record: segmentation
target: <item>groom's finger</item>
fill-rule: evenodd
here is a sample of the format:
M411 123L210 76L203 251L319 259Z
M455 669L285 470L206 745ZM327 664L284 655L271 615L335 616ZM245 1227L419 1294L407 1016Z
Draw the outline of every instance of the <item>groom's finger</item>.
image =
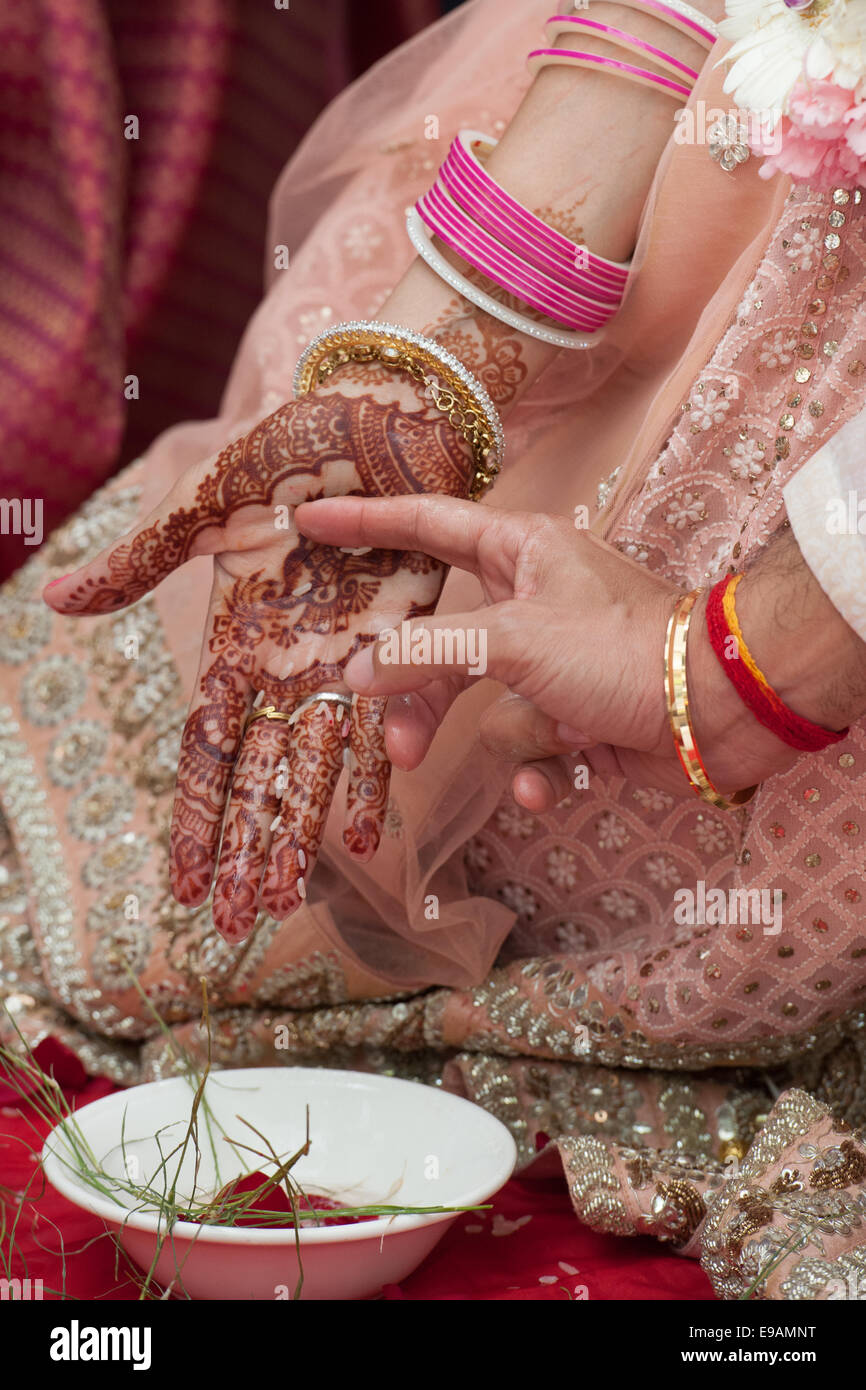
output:
M517 769L512 778L512 794L516 802L525 809L535 814L541 814L552 810L572 792L571 768L565 757L550 757L537 762L525 764Z
M346 682L356 692L367 695L389 695L412 691L425 691L434 682L448 676L478 679L486 675L512 687L518 685L532 664L532 639L537 632L539 618L532 601L507 601L464 614L444 614L416 620L404 620L399 627L380 631L378 640L355 655L343 671Z
M512 763L528 762L590 746L594 740L548 715L530 701L509 692L485 710L480 720L479 733L482 744L492 755Z
M302 504L295 510L295 522L301 533L316 541L339 546L367 545L381 549L422 552L447 564L475 574L479 571L479 546L483 540L515 554L522 533L519 515L444 496L428 496L379 499L341 497L324 499Z

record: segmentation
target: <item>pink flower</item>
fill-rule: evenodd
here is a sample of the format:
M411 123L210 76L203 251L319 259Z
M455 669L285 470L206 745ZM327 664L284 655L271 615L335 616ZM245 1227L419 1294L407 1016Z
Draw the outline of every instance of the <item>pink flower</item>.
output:
M820 140L833 140L841 138L844 134L845 115L851 103L851 93L826 80L807 83L799 83L794 87L789 102L789 118L794 126Z
M866 159L866 99L857 104L850 107L845 116L847 143L852 150L861 160Z
M781 121L781 127L771 134L762 127L753 135L752 146L755 152L766 156L759 170L761 177L769 178L777 171L788 174L798 182L805 182L818 191L825 191L839 185L848 186L866 182L866 103L853 104L852 93L827 80L796 84L789 101L789 114Z

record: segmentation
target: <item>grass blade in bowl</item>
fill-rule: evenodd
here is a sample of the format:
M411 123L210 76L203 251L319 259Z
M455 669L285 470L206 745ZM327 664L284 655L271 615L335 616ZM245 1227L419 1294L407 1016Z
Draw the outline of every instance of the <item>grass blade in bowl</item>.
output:
M102 1217L120 1247L143 1272L140 1297L341 1299L368 1297L406 1277L429 1252L461 1211L477 1210L511 1176L516 1154L511 1134L485 1110L437 1088L375 1074L285 1066L212 1072L207 997L203 995L203 1018L208 1038L208 1060L201 1071L176 1047L174 1060L180 1075L110 1095L73 1113L53 1079L44 1077L31 1055L0 1051L0 1060L42 1117L54 1124L42 1151L47 1178L70 1200Z

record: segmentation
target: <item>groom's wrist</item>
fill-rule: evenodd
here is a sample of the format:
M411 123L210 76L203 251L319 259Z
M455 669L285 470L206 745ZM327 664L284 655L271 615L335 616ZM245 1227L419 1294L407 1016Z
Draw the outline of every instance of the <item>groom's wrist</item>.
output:
M760 723L742 700L718 659L707 633L706 612L708 595L705 591L699 597L692 612L688 635L687 668L691 725L702 762L712 785L726 796L755 782L748 773L751 766L780 770L789 764L794 755L793 751Z
M739 585L736 598L739 623L751 654L774 691L795 713L827 729L839 731L866 713L866 644L858 637L824 593L803 558L792 532L786 529Z
M855 634L827 598L809 570L790 531L785 531L761 553L736 590L737 619L749 653L774 692L795 714L829 731L839 731L866 713L866 644ZM706 622L707 593L695 604L690 626L688 649L689 691L694 733L711 781L726 793L748 783L749 766L764 767L763 777L787 768L799 752L761 723L740 696L709 641Z

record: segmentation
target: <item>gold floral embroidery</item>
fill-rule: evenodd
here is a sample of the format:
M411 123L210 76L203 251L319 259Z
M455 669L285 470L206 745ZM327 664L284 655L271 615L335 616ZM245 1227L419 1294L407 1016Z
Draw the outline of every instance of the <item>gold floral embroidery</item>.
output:
M684 1245L692 1236L705 1216L706 1206L703 1197L691 1183L681 1179L673 1179L667 1182L658 1182L650 1210L658 1223L654 1233L661 1239Z

